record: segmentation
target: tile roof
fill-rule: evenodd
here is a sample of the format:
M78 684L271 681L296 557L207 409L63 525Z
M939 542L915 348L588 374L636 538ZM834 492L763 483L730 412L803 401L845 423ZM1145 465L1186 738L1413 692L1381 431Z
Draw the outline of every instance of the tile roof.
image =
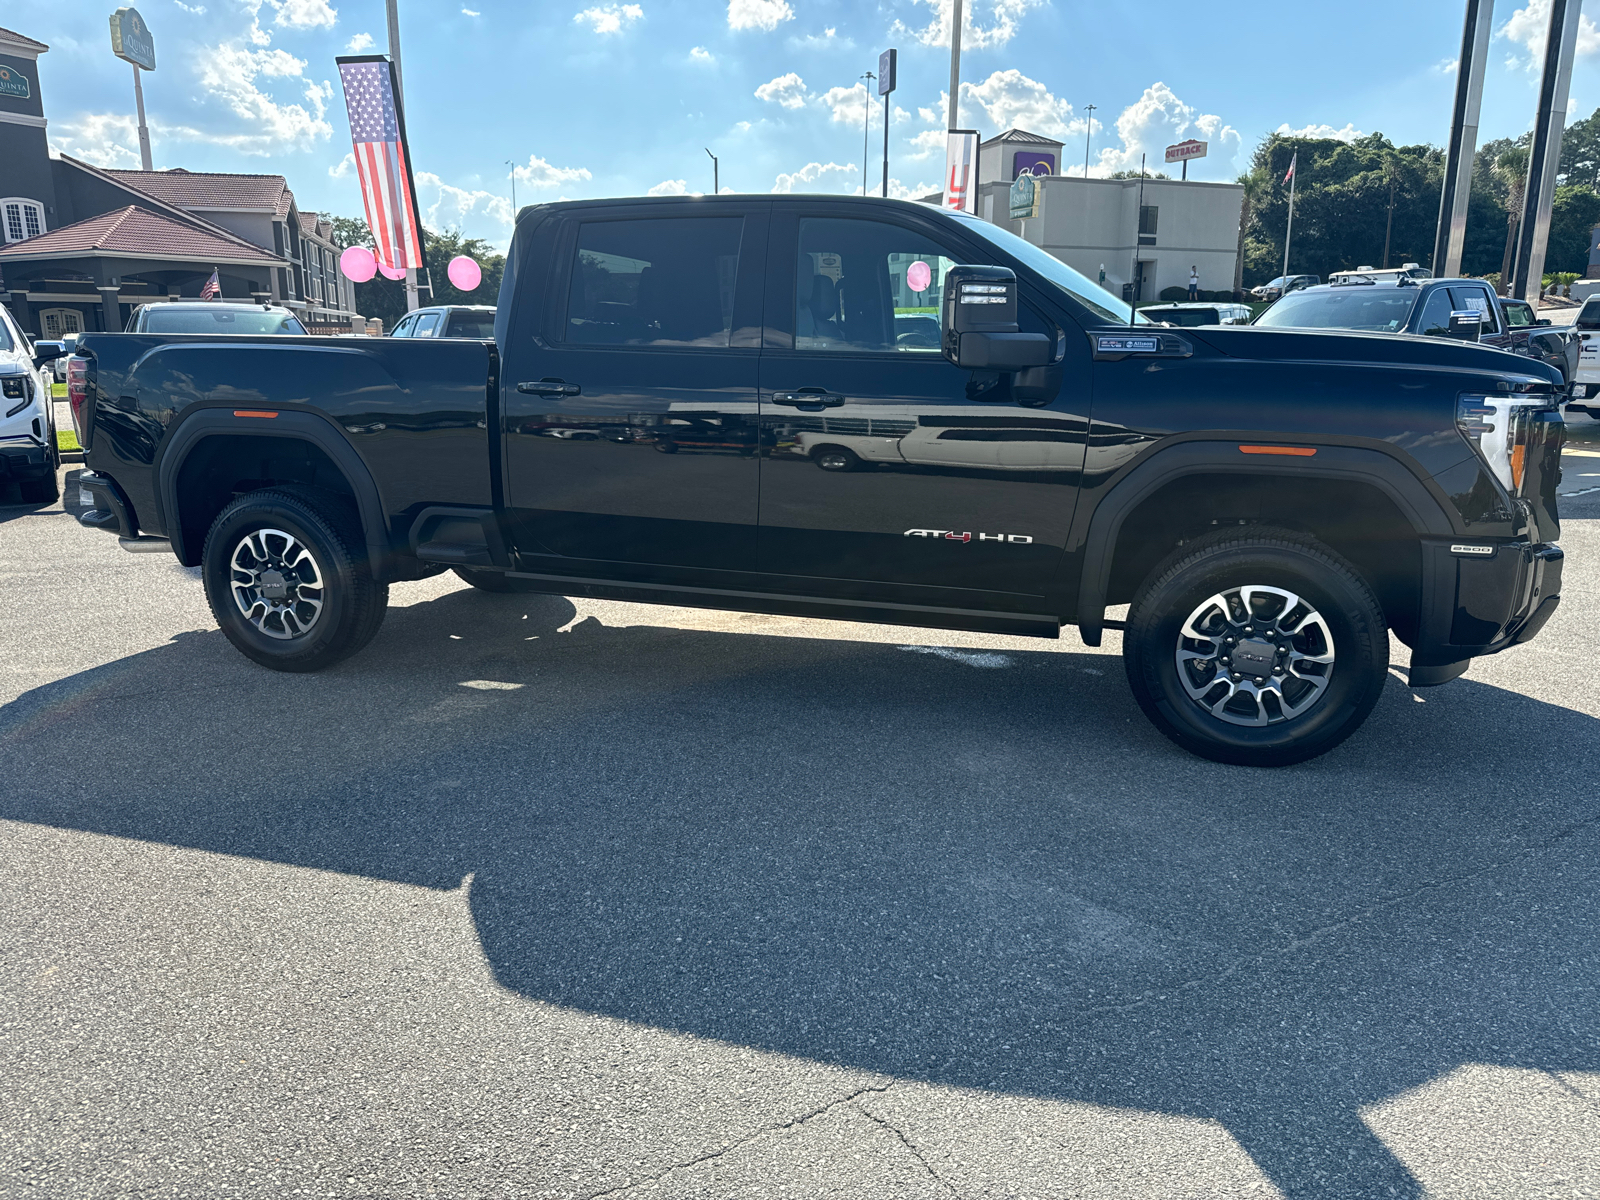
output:
M283 176L192 172L177 168L163 171L106 170L106 174L121 182L176 206L204 210L239 209L269 212L281 219L288 215L294 199Z
M331 242L332 230L331 222L318 213L309 213L302 212L298 214L301 233L308 236L312 236Z
M19 44L26 49L41 53L49 51L48 45L6 28L0 27L0 40L8 40Z
M206 262L277 266L279 257L245 242L220 238L202 229L131 204L0 248L0 262L100 254L160 259L189 259Z

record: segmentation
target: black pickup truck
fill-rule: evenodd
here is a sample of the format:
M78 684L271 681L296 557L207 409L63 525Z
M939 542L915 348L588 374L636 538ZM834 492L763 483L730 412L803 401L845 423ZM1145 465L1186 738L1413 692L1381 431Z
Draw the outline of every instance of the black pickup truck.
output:
M1563 433L1557 371L1498 350L1446 339L1234 327L1174 330L1146 323L1075 270L992 224L910 203L871 199L725 196L552 204L520 212L491 341L87 334L68 366L73 414L87 455L85 523L199 566L217 622L242 653L279 671L315 671L365 646L383 619L389 584L451 569L476 587L1043 636L1075 624L1088 645L1121 627L1128 680L1147 716L1180 746L1224 762L1277 766L1323 753L1360 726L1386 683L1390 630L1411 648L1413 687L1456 678L1472 659L1533 638L1556 606L1562 562L1555 494Z

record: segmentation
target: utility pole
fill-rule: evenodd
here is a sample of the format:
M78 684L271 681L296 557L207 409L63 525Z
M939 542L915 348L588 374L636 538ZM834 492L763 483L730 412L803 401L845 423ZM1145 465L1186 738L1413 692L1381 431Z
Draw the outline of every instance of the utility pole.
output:
M953 0L951 35L951 56L948 110L948 129L953 131L958 128L960 70L959 69L963 7L962 0Z
M1092 133L1092 114L1098 106L1090 104L1085 106L1086 122L1085 178L1088 178L1090 155L1090 144Z
M403 114L404 107L399 26L398 0L386 0L388 44L390 58L394 66L397 93L396 98L397 106ZM419 292L416 268L407 268L405 280L407 311L415 311L419 306Z
M863 92L864 100L863 172L861 190L864 198L867 194L867 176L869 149L871 83L878 77L870 70L861 75L860 79L866 81Z
M1385 270L1389 266L1392 237L1392 226L1395 204L1397 177L1395 160L1391 156L1389 164L1390 188L1385 243L1382 261L1382 265Z
M713 193L714 196L720 194L719 169L719 163L718 156L714 155L707 147L704 151L710 156L713 163L714 180Z
M514 160L505 160L505 164L512 168L510 177L512 198L513 214L513 227L515 224L517 209L515 191L515 183L516 165Z

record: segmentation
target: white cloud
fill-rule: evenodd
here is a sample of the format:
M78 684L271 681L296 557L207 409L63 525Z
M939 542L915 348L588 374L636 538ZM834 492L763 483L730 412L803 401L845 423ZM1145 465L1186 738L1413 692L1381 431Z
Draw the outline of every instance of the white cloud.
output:
M755 29L770 32L783 22L794 19L794 12L786 0L729 0L727 15L728 27L733 30Z
M842 38L838 36L836 27L825 27L821 35L813 34L789 38L790 44L809 49L832 48L854 48L855 42L847 36Z
M588 23L595 34L606 35L619 33L625 27L641 19L643 15L642 7L637 4L619 4L613 3L580 11L574 17L575 23Z
M1522 67L1531 72L1542 69L1545 45L1550 23L1550 0L1532 0L1524 6L1515 10L1507 21L1495 33L1495 38L1503 38L1523 48L1523 57L1513 53L1507 57L1507 66L1514 68ZM1579 57L1591 56L1600 51L1600 29L1587 15L1580 15L1576 51Z
M757 98L767 102L774 102L787 109L800 109L806 104L807 94L804 82L797 73L789 72L758 87L754 93Z
M514 173L517 181L537 189L559 187L565 184L591 180L593 174L586 168L562 168L553 166L536 155L531 155L527 164L517 166Z
M361 32L351 38L346 47L348 53L357 54L366 52L374 46L374 39L369 33Z
M335 167L328 168L329 178L340 179L351 176L355 171L355 161L353 152L347 152Z
M994 0L988 7L989 25L980 24L979 6L975 1L963 7L962 51L1003 46L1015 36L1019 20L1029 10L1041 5L1044 0ZM896 19L891 32L909 34L925 45L949 47L953 0L914 0L934 10L929 23L921 29L912 29Z
M792 173L779 173L771 192L778 193L789 193L797 191L815 191L824 189L812 185L822 184L829 175L856 175L860 169L856 166L831 163L812 162Z
M251 128L246 133L202 135L199 140L230 146L244 154L266 155L287 150L306 149L331 136L332 126L326 119L327 106L334 96L331 83L319 82L302 77L306 62L278 49L250 50L236 42L203 48L197 56L199 82L206 91ZM257 77L303 80L304 103L281 104L256 84Z
M962 83L963 105L972 102L982 108L991 123L1000 131L1015 128L1062 140L1083 133L1083 121L1073 121L1073 106L1049 92L1043 84L1030 78L1014 68L993 73L980 84Z
M702 46L696 46L691 48L689 55L690 61L702 64L710 64L715 62L715 56L706 48Z
M191 5L183 2L183 0L174 0L175 5L183 11L195 15L204 15L207 10L204 5Z
M463 7L461 10L461 14L471 17L478 17L482 14L478 11Z
M337 22L337 10L331 7L326 0L268 0L278 12L275 23L293 29L332 28Z
M850 87L834 87L818 98L821 104L830 109L832 122L843 123L856 127L863 126L864 112L869 102L869 97L865 84L858 82Z
M425 171L416 173L417 196L425 225L435 229L462 228L468 217L480 214L509 227L515 217L507 198L485 190L467 189L444 183L437 175Z
M1459 58L1446 57L1435 64L1432 70L1441 75L1453 75L1457 72L1459 65Z
M1146 169L1161 169L1164 165L1164 148L1169 145L1192 137L1210 142L1208 157L1191 166L1191 175L1198 170L1209 175L1232 178L1241 140L1238 131L1226 125L1215 115L1202 115L1193 107L1184 103L1163 83L1158 82L1145 89L1140 99L1123 110L1114 123L1122 146L1101 148L1098 169L1092 169L1091 174L1106 175L1119 170L1138 169L1141 155L1146 155Z
M908 187L895 177L891 176L889 180L889 198L908 200L914 200L940 191L941 185L937 183L921 183ZM881 174L874 174L866 191L867 196L882 196ZM862 195L862 188L857 186L851 194Z
M1366 135L1349 123L1340 130L1326 124L1312 124L1297 129L1291 128L1288 123L1283 123L1273 132L1283 137L1311 139L1334 139L1346 142L1352 142Z
M678 179L667 179L649 188L646 194L650 196L675 196L688 195L689 191L686 180Z

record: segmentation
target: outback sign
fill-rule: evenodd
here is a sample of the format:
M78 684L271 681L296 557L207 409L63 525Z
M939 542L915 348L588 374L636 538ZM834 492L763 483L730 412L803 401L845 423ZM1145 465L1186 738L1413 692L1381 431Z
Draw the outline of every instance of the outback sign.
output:
M1167 147L1165 153L1165 161L1169 163L1207 157L1208 142L1191 139Z
M135 8L125 7L117 10L110 16L110 28L113 52L117 56L147 71L156 70L156 64L153 37L142 17Z
M0 96L27 99L30 95L29 80L9 66L0 66Z

